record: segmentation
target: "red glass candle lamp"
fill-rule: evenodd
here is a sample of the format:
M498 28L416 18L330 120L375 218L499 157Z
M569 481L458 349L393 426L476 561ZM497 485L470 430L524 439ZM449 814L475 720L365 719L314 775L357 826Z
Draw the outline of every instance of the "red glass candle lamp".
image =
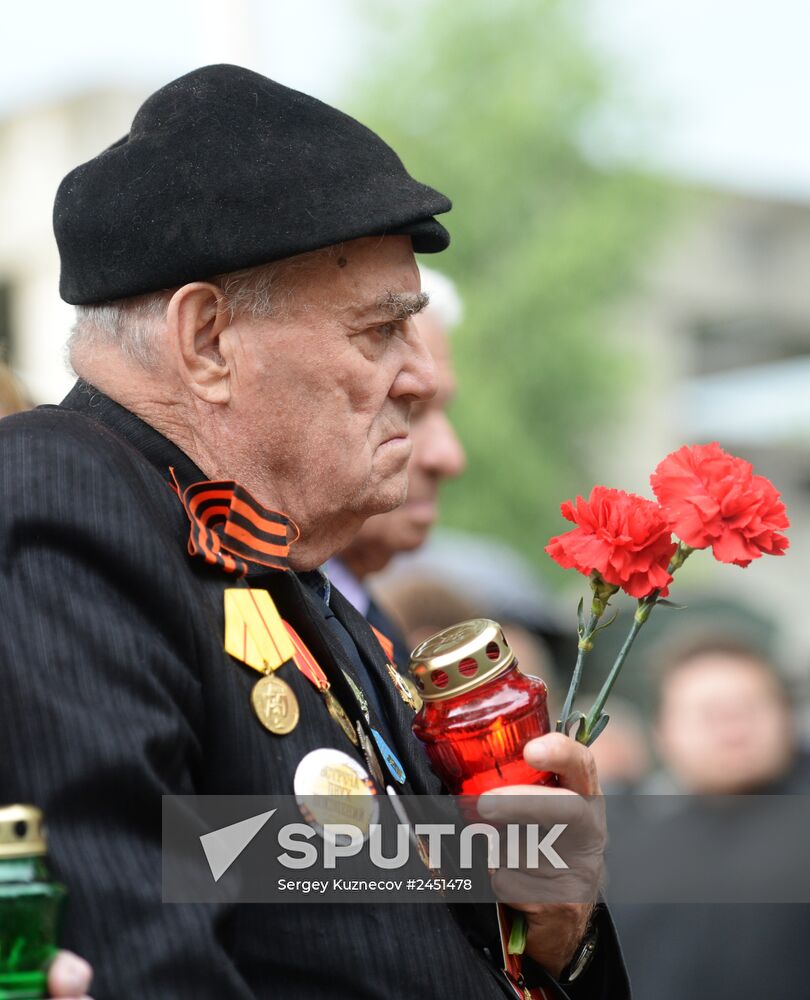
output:
M503 785L556 783L554 774L536 770L524 761L523 748L529 740L550 732L546 685L541 679L523 674L499 624L489 619L474 619L441 631L418 646L412 653L410 670L424 703L413 723L413 731L426 748L433 767L452 794L475 795Z

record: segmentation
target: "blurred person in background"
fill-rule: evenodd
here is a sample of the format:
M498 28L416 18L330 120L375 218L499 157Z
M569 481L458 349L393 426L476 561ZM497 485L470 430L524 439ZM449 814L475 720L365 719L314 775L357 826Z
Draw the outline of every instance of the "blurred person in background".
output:
M750 644L714 637L692 641L664 659L657 677L658 693L654 737L663 770L642 787L657 798L650 803L661 808L661 817L645 833L661 845L662 827L687 834L692 852L705 848L713 858L727 853L731 872L756 867L761 860L763 824L768 828L773 815L766 799L750 802L750 810L732 808L728 796L806 793L810 788L807 760L797 743L792 710L785 683L770 658ZM804 1000L808 995L805 953L810 931L810 906L764 901L760 903L697 902L617 904L615 914L636 998L714 1000L719 997L778 997L782 1000ZM598 768L601 736L594 748ZM604 733L610 735L613 718Z
M409 576L384 588L381 594L381 602L386 612L398 626L409 649L413 648L439 631L455 623L484 616L483 607L467 595L443 581L426 574L409 575Z
M444 627L471 617L487 617L497 620L519 644L522 635L527 640L521 661L523 672L538 674L548 683L552 708L559 689L550 679L560 671L565 677L575 656L576 644L566 615L561 613L555 600L539 580L535 568L525 555L501 539L476 533L441 527L418 550L398 553L388 567L370 581L375 598L409 636L411 647Z
M701 639L683 648L664 662L659 676L655 735L657 748L664 770L651 785L651 790L666 791L671 789L696 794L727 794L810 790L810 771L807 758L797 745L795 720L787 688L774 664L755 647L731 640Z
M493 610L486 602L477 601L462 590L441 579L421 572L390 582L383 588L380 599L383 607L401 633L409 651L436 633L459 622L482 617L496 617L500 624L523 673L543 680L547 686L549 714L552 719L562 699L557 697L561 686L556 682L557 672L549 646L542 637L523 623L505 618L498 609Z
M0 361L0 418L30 409L32 405L19 381L10 368Z
M412 408L410 430L412 451L408 466L408 498L399 508L369 518L346 549L327 563L327 574L342 593L393 646L393 660L401 670L407 670L411 643L372 598L365 584L368 575L382 570L398 552L413 550L423 545L438 516L438 494L443 481L461 475L465 466L465 453L446 411L457 390L450 352L449 334L461 321L462 305L453 281L437 272L420 265L422 289L429 297L429 305L412 321L436 363L438 389L433 399L415 404Z

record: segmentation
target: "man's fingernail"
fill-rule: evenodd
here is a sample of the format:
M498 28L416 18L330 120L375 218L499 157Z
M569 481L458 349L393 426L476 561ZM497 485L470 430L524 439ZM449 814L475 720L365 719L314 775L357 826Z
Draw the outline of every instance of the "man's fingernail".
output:
M479 797L477 807L478 813L485 818L495 816L498 810L498 806L494 796L483 795Z
M71 969L60 977L60 985L63 992L71 996L79 996L84 994L86 989L86 980L79 972Z
M548 760L547 754L544 747L535 745L528 744L525 749L524 756L527 762L539 769L543 769L547 766Z
M86 993L89 983L89 966L81 959L72 955L63 957L59 977L60 987L63 993L72 996L80 996Z

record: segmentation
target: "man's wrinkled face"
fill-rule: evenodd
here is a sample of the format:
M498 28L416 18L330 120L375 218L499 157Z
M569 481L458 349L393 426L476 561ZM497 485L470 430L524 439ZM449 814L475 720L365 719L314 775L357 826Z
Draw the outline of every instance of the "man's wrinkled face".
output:
M251 481L262 483L262 493L297 522L305 535L390 509L402 503L407 491L407 468L412 446L409 430L412 406L429 400L436 390L436 368L411 319L424 305L419 276L408 236L354 240L314 258L293 274L289 311L280 319L234 321L233 421L250 445Z

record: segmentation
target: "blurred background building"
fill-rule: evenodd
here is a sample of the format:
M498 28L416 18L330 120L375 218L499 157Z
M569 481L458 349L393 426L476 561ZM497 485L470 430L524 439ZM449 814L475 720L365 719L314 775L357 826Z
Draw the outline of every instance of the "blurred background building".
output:
M713 6L658 0L640 7L625 0L470 1L462 5L423 0L406 8L391 2L232 3L149 5L119 22L96 0L84 0L69 12L37 2L3 15L6 58L0 77L0 351L35 402L57 401L72 382L62 357L72 312L58 297L58 261L49 219L56 186L67 171L122 135L141 99L156 86L202 62L237 61L332 100L382 131L415 173L454 196L453 245L437 264L456 280L466 304L465 321L454 342L461 389L453 414L469 455L469 472L447 489L442 517L465 562L475 558L470 536L509 546L540 581L537 590L513 589L515 604L541 603L533 627L547 639L571 627L581 582L553 567L542 551L548 537L566 527L557 515L558 502L599 482L648 493L647 476L661 457L682 443L714 440L748 458L782 490L793 524L788 556L759 562L744 571L693 558L683 570L676 594L693 607L676 624L713 616L775 650L801 688L810 662L810 638L803 621L804 568L810 556L810 281L810 162L795 138L798 87L788 86L809 16L787 0L743 10L725 0ZM476 574L514 581L521 575L482 555ZM657 641L670 625L663 614L649 641ZM624 694L639 699L631 668ZM605 634L603 666L613 650Z

